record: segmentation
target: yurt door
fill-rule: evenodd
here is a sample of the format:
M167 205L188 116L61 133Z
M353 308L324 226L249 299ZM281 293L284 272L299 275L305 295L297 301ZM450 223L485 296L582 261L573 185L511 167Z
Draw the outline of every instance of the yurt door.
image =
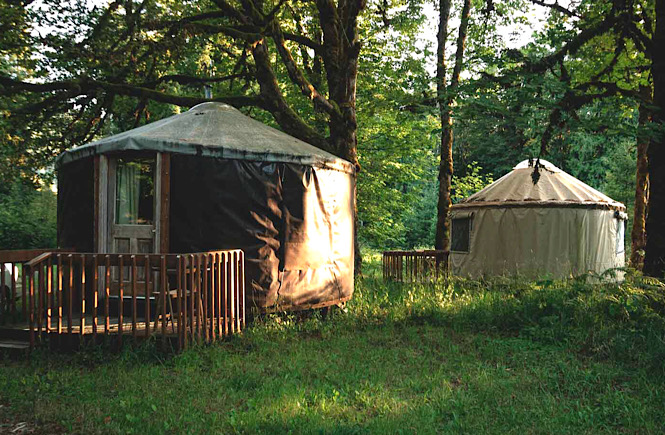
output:
M158 167L160 162L159 156L117 157L109 159L108 169L109 173L108 240L108 251L112 253L143 254L154 253L159 229L158 204L160 180ZM112 274L112 293L116 294L121 279L125 282L131 282L130 267L124 267L122 271L116 269ZM142 291L145 281L145 271L139 266L137 280Z

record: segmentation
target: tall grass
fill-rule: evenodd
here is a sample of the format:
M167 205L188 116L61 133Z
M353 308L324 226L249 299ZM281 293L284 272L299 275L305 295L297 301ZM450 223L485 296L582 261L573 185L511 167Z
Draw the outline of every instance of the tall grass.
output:
M317 313L275 314L258 319L251 332L254 337L265 335L270 341L281 335L291 336L295 333L325 336L341 329L353 330L391 325L427 325L447 327L457 332L469 332L503 336L517 336L546 344L561 345L598 360L610 359L617 362L644 366L665 376L665 285L658 280L642 276L634 271L621 272L625 279L618 282L605 277L585 276L563 280L547 279L536 281L518 277L496 277L480 280L471 280L448 276L432 283L407 283L387 282L379 275L378 262L366 260L364 275L357 279L354 297L343 309L332 309L329 315L335 320L329 321Z
M624 363L647 366L665 375L665 285L658 280L642 276L634 271L626 271L624 280L617 282L606 277L585 276L558 281L549 279L536 281L518 277L497 277L481 280L470 280L454 277L443 278L439 282L426 284L386 283L379 275L372 262L364 278L360 278L353 301L349 305L345 321L350 323L349 327L386 323L425 324L449 327L458 332L468 331L522 337L549 344L562 344L599 359L610 359Z
M0 373L0 420L30 421L42 428L54 424L65 432L88 433L433 433L437 432L496 433L561 433L630 432L661 433L665 428L665 295L662 283L631 274L620 284L591 279L530 281L517 278L499 278L477 281L448 278L432 284L402 284L382 281L376 261L368 261L362 278L357 279L355 296L343 309L261 316L243 334L218 345L195 348L166 359L152 343L114 355L98 350L71 355L35 354L29 361L3 361Z

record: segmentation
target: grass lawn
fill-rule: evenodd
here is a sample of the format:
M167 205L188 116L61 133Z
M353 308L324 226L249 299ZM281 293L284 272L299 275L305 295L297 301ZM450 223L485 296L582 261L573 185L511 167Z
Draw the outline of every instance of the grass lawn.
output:
M447 432L486 433L563 433L600 432L661 433L665 431L665 291L658 283L632 278L624 285L591 285L582 281L529 283L517 280L497 280L492 282L450 281L428 286L385 284L370 264L368 276L357 283L357 294L346 310L323 320L318 314L304 318L282 315L262 319L242 335L220 345L193 349L171 358L164 358L149 345L113 356L91 351L71 356L36 354L28 361L3 361L0 370L0 418L32 423L38 432L119 433L371 433L424 433Z

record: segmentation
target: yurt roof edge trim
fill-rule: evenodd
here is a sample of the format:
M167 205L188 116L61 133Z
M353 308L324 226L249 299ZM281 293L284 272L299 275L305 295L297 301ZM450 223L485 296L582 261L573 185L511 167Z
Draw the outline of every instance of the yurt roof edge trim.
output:
M626 207L621 203L615 202L611 203L591 202L557 201L541 201L537 200L527 201L504 201L482 202L470 202L453 204L450 211L461 210L467 210L477 208L509 208L528 207L551 208L586 208L625 211Z
M169 152L184 155L195 155L233 160L263 161L274 163L294 163L328 169L351 174L355 174L355 168L348 162L338 159L328 161L312 157L296 156L271 152L261 153L247 152L219 147L211 147L195 144L188 144L180 142L171 142L165 141L153 144L143 141L140 145L130 138L121 142L117 142L111 145L96 146L92 143L64 152L56 158L56 168L77 160L102 154L129 151L142 151Z

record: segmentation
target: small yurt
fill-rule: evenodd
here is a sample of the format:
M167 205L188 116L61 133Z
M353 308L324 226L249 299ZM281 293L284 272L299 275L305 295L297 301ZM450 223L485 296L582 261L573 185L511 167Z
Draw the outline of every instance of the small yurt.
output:
M478 192L451 207L451 239L450 268L453 273L460 276L475 277L503 275L513 276L562 278L592 272L599 274L611 269L624 266L625 205L615 201L546 161L527 160L514 167L512 171Z
M245 254L246 297L249 307L295 309L326 306L349 300L353 292L354 210L355 168L350 163L244 115L233 107L220 103L204 103L171 117L67 151L58 158L58 245L82 252L118 253L186 253L241 248Z

